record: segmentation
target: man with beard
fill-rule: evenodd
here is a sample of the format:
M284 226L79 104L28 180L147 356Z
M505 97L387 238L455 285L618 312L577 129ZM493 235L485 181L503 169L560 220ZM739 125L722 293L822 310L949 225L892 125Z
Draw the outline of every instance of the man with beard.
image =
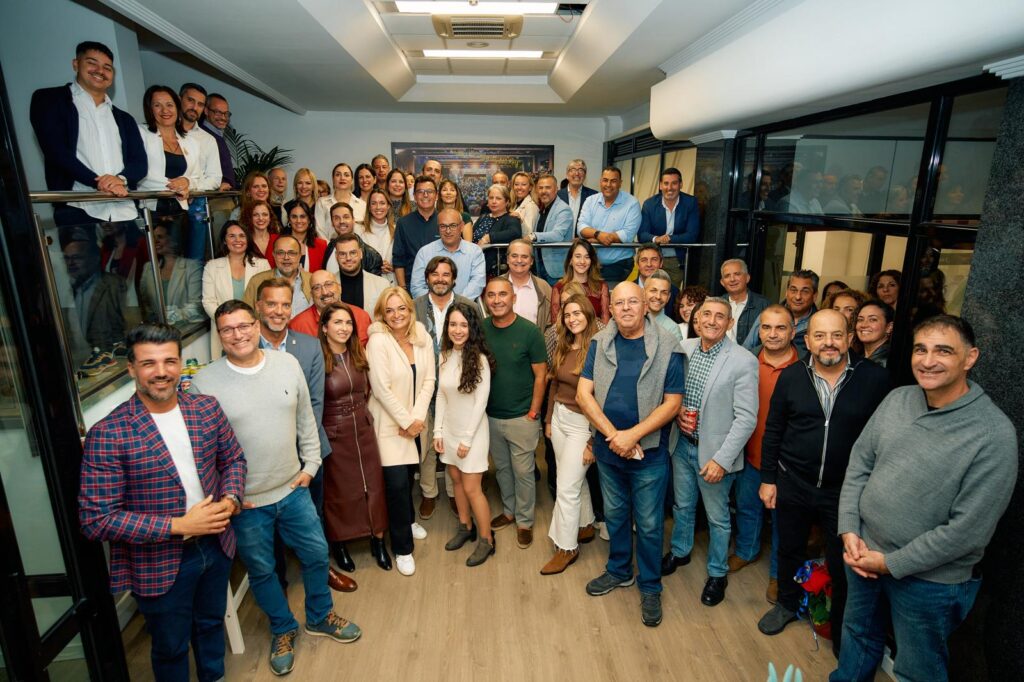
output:
M184 83L179 90L179 95L182 105L181 119L183 128L187 131L188 135L199 140L200 155L198 162L201 176L220 179L220 191L230 190L231 186L223 180L223 174L218 146L214 136L198 124L205 110L207 97L207 92L202 86L195 83Z
M314 305L293 318L289 325L289 329L314 337L318 336L320 314L330 304L341 300L341 285L333 274L325 270L319 270L310 275L310 286ZM368 328L372 321L369 315L363 309L356 306L351 306L357 335L361 343L365 346L368 339Z
M191 640L198 680L224 679L224 619L228 581L236 540L229 519L240 512L247 472L246 459L224 412L213 397L181 394L177 390L181 369L181 338L179 330L164 324L145 324L127 334L128 370L136 385L136 393L88 431L81 469L80 518L83 534L91 540L110 542L110 587L114 595L130 589L152 636L151 661L156 680L189 679L188 649Z
M409 283L409 289L413 297L419 297L427 293L428 283L424 273L427 263L437 256L443 256L454 262L462 276L453 280L454 292L471 300L476 300L482 294L486 280L486 268L484 254L480 247L462 238L461 230L463 225L460 213L456 209L449 208L440 210L437 216L437 225L439 238L423 246L416 254Z
M757 625L766 636L780 633L790 621L796 620L803 589L791 579L806 559L806 545L812 522L819 522L825 537L825 557L832 580L831 623L834 651L838 654L846 592L842 542L837 533L837 519L840 493L853 444L891 387L887 370L848 351L852 338L846 318L836 310L820 310L811 317L806 338L809 355L805 361L791 365L780 373L771 401L762 445L760 498L768 509L775 509L778 529L778 570L783 579L779 585L778 601Z
M444 324L449 308L457 302L473 306L477 304L454 291L454 284L457 280L458 268L455 262L447 256L441 255L430 259L425 268L427 292L414 300L416 319L422 323L430 335L433 342L435 360L439 357L441 342L445 333ZM420 518L429 519L433 515L438 493L436 476L437 454L433 446L433 439L424 439L425 452L420 465L420 484L422 496L419 512ZM456 512L454 498L454 485L446 470L445 485L450 507ZM433 401L423 431L432 434Z

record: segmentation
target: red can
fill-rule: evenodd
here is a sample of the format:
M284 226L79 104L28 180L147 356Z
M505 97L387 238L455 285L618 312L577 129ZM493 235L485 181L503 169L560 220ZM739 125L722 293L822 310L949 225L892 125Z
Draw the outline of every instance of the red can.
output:
M693 426L693 431L689 434L683 433L692 443L696 444L697 440L697 430L698 410L695 408L685 408L684 413L683 414L687 421L692 420Z

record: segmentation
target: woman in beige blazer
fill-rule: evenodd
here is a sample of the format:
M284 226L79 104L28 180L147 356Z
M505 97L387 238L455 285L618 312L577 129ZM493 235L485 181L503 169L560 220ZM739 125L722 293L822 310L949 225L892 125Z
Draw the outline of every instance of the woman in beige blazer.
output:
M430 438L423 428L436 381L433 343L424 326L416 320L414 303L406 291L398 287L389 287L382 292L374 310L375 322L368 328L369 340L366 348L370 369L371 396L369 402L369 410L373 418L382 463L389 520L389 532L398 570L404 575L413 575L416 565L412 556L414 531L420 540L426 537L425 531L415 523L409 466L418 464L420 458L416 438Z
M218 257L207 262L204 269L202 283L202 303L208 317L213 321L215 311L220 304L233 299L242 300L245 288L252 276L260 272L270 270L269 262L260 256L255 246L250 240L246 231L238 221L227 220L221 229L219 238ZM215 330L211 334L211 361L216 360L222 355L222 348L219 336Z

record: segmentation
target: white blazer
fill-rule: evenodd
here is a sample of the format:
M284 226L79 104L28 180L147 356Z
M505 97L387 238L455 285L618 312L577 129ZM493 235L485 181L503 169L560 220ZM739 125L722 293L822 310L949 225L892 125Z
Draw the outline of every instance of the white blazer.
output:
M421 459L414 439L399 435L399 429L407 428L416 420L425 421L436 383L435 360L432 340L422 323L417 321L412 338L415 366L415 381L407 356L383 322L374 322L368 329L369 339L366 349L369 365L371 392L368 409L373 418L382 466L417 464ZM425 428L420 438L431 438Z
M522 234L525 238L534 232L539 218L539 207L533 199L531 195L527 195L519 205L514 210L520 217L522 228Z
M208 317L214 322L214 314L218 306L228 300L234 299L234 294L228 257L225 256L208 261L205 266L202 279L202 303ZM269 262L262 258L258 258L251 264L245 259L244 287L255 274L270 270ZM217 331L214 323L211 335L211 360L217 360L221 355L222 347Z
M174 263L165 298L167 323L195 322L204 320L202 305L202 266L198 261L178 256ZM155 288L160 285L155 280L160 274L154 272L154 261L144 264L141 278L139 299L143 310L143 319L149 321L158 319L158 299Z
M140 132L146 152L148 164L147 174L138 184L138 191L167 191L168 178L166 174L166 160L164 154L162 138L158 132L151 132L145 124L139 124ZM197 137L176 135L186 161L186 170L184 176L188 178L190 192L219 188L219 177L213 186L208 185L213 180L207 180L200 166L200 143ZM149 200L144 203L150 209L156 208L156 200ZM184 211L188 209L187 201L178 201Z

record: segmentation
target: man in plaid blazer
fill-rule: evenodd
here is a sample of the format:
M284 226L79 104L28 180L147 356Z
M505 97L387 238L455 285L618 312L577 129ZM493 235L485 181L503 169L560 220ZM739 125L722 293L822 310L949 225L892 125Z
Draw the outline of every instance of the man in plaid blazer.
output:
M181 394L177 390L181 366L181 335L174 327L161 324L144 324L127 335L129 373L136 382L136 393L88 431L81 471L80 519L84 535L91 539L111 543L111 592L132 591L152 637L152 664L156 680L189 680L188 647L191 642L200 681L221 679L224 675L224 619L228 578L236 542L228 520L240 510L247 470L243 452L216 398Z

